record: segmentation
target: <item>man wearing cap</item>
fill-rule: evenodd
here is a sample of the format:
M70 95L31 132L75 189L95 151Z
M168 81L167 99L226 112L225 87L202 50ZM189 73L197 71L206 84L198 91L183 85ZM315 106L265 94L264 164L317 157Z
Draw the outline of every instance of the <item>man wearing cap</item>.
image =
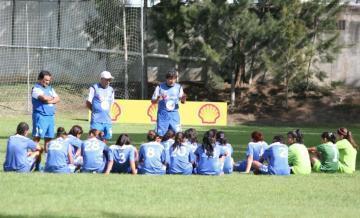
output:
M100 75L100 83L97 83L91 86L89 90L89 95L86 104L87 108L91 111L91 118L90 129L96 129L104 133L104 139L108 140L112 138L112 122L110 114L111 108L114 101L114 91L110 84L110 83L114 78L109 71L103 71Z
M180 117L178 112L179 106L179 101L184 104L186 100L186 96L181 85L176 82L177 78L177 74L176 70L170 70L166 75L166 81L157 86L153 94L151 101L154 104L158 103L157 124L156 131L159 136L164 136L168 129L172 129L173 131L177 132L181 131Z

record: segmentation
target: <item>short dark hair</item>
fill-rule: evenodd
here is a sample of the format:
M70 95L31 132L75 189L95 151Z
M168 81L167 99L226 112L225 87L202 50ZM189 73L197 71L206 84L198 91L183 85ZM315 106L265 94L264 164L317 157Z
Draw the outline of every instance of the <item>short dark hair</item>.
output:
M177 77L177 73L176 69L173 69L169 70L166 74L166 79L178 78Z
M78 134L82 134L83 132L83 131L82 127L78 125L74 125L70 130L69 133L70 135L77 136Z
M29 125L25 122L20 122L17 127L16 133L20 135L24 135L26 131L30 130L29 129Z
M62 127L58 127L57 130L56 136L59 137L64 136L62 135L67 135L67 134L66 130Z
M42 80L45 76L50 76L51 77L52 76L50 72L45 70L41 70L38 76L38 80Z
M147 135L147 139L149 142L153 141L157 140L156 139L159 135L153 130L149 130Z

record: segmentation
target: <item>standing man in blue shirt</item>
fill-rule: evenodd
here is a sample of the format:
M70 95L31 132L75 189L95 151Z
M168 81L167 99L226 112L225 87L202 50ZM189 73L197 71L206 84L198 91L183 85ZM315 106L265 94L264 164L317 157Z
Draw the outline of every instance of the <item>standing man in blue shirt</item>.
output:
M180 117L178 112L179 106L179 101L184 104L186 100L186 96L181 85L176 83L177 77L177 72L174 70L170 70L166 75L166 81L157 86L153 94L151 102L154 104L158 103L157 121L157 125L156 129L158 136L164 136L168 129L172 129L176 133L181 131Z
M96 129L104 133L104 139L109 140L112 138L112 122L110 113L112 105L114 102L114 91L110 84L110 83L114 78L109 71L103 71L100 75L100 83L95 84L90 87L89 91L89 95L86 104L87 108L91 111L91 120L90 129Z
M32 89L32 98L33 112L32 114L33 128L32 132L34 141L39 142L43 137L44 143L45 153L47 150L47 143L54 137L55 119L55 110L56 112L55 104L59 102L60 100L59 96L57 95L55 91L50 85L52 77L51 72L43 70L38 74L38 81Z

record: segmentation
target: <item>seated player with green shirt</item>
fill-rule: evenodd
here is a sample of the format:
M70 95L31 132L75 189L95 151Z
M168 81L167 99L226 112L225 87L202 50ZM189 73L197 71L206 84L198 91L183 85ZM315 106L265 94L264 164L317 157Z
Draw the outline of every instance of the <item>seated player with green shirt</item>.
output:
M303 143L303 135L299 129L296 130L292 131L291 131L287 133L287 142L289 146L288 159L289 166L291 167L291 173L294 174L301 174L305 175L311 173L311 166L309 154L307 149Z
M315 147L307 148L311 155L310 159L313 166L313 170L316 172L334 173L338 171L339 163L339 153L337 148L335 144L336 140L336 137L334 133L330 132L323 132L321 136L322 142L323 143Z
M351 131L345 128L338 128L337 132L339 139L336 143L339 153L339 169L338 167L339 172L344 173L351 174L355 172L356 160L358 146L354 139L353 139Z

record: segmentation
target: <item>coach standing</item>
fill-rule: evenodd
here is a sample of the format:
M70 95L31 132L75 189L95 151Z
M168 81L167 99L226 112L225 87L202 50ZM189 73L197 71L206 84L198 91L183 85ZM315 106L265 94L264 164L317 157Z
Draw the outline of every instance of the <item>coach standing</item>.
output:
M86 104L87 108L91 111L91 118L90 129L96 129L104 133L104 139L108 140L112 138L112 122L110 113L112 105L114 101L114 91L110 84L110 83L114 78L109 71L103 71L100 75L100 83L97 83L91 86L89 90L89 95Z
M157 86L153 94L151 102L154 104L158 103L157 124L156 131L159 136L164 136L168 129L171 129L176 132L182 131L181 130L180 118L178 110L179 106L179 101L184 104L186 100L186 96L181 85L176 83L177 77L177 72L174 70L169 70L166 75L166 81Z
M44 143L45 153L47 150L47 143L54 137L55 119L55 110L56 112L55 104L59 102L60 100L59 96L57 95L55 91L50 85L52 77L51 72L43 70L38 74L38 81L32 89L32 99L33 111L32 116L33 126L33 130L32 132L34 141L39 142L43 137Z

